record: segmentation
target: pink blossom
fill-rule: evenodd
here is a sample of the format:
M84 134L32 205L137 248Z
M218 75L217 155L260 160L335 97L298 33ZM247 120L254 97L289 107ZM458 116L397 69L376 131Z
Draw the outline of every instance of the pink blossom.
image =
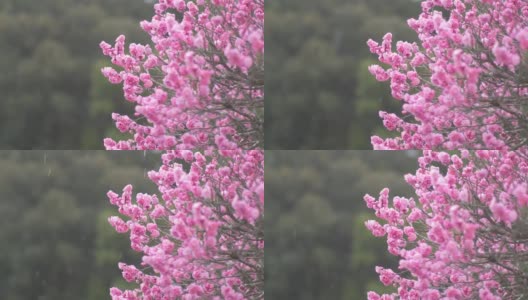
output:
M162 156L163 163L159 170L148 172L149 177L158 187L160 196L140 193L133 195L133 186L126 185L121 195L108 191L110 202L118 208L120 214L127 218L126 222L118 216L109 217L109 223L120 233L129 232L131 248L142 255L142 268L119 263L125 281L137 283L137 287L123 292L114 288L109 291L113 299L139 299L137 294L152 299L253 299L251 295L263 293L264 276L263 269L264 250L262 221L264 216L264 154L262 150L211 150L200 152L185 150L166 151ZM191 165L189 169L182 164L182 160Z
M515 66L519 64L520 60L520 59L519 55L510 51L505 47L502 47L497 45L493 47L493 54L494 54L498 64L500 65L511 66Z
M372 65L370 66L369 67L369 72L373 75L375 76L378 81L385 81L389 79L389 76L385 70L378 65Z
M130 116L125 123L125 115L115 119L117 129L129 136L119 141L104 139L104 147L109 150L168 150L183 149L187 150L220 149L233 150L239 148L251 150L263 145L262 109L264 100L263 80L264 68L264 36L263 32L264 12L264 2L260 0L222 1L158 0L154 7L155 14L150 21L141 21L140 26L151 38L151 45L130 44L126 53L124 35L119 36L113 46L104 42L100 44L103 54L109 56L112 62L120 72L108 67L102 69L103 74L112 84L122 84L125 99L133 103L135 108L135 117ZM173 8L182 14L182 18L175 16Z
M102 69L103 76L104 75L111 83L116 84L118 84L122 82L122 79L118 72L114 69L110 67L106 67Z
M389 67L383 68L375 65L368 68L378 81L390 80L391 95L402 102L401 111L394 116L400 121L392 122L382 115L384 126L395 135L384 138L375 136L370 139L374 149L383 150L421 149L454 150L463 148L472 149L514 149L523 144L528 133L524 123L525 106L523 100L528 94L528 89L516 83L526 67L525 53L528 48L528 28L526 24L526 13L528 9L528 2L513 0L489 0L485 1L469 0L421 0L422 13L415 19L410 19L407 24L418 34L418 43L396 41L396 52L392 50L392 34L386 34L380 44L372 40L366 41L370 51L377 56L379 61ZM505 96L509 101L501 101ZM510 75L504 77L505 72Z
M418 159L419 167L415 174L405 176L406 181L412 186L418 200L416 204L412 198L394 197L392 203L388 199L388 189L383 189L378 199L368 196L364 198L368 207L374 211L377 218L383 221L369 220L365 224L374 236L381 237L386 235L388 251L399 258L398 273L381 267L376 267L383 285L395 285L399 293L380 295L369 292L369 299L398 296L402 299L507 299L508 295L524 293L526 288L515 283L523 272L526 262L522 257L528 253L528 245L519 231L522 226L518 221L524 218L528 183L528 147L522 147L514 151L496 150L461 151L457 154L424 150L422 156ZM513 279L505 282L504 277Z
M516 34L518 35L515 36L518 41L522 50L528 50L528 27L525 27Z
M523 183L516 185L513 191L513 196L517 198L517 203L521 206L527 206L528 204L528 183Z
M381 267L376 267L376 271L379 275L380 273L380 281L386 286L388 286L392 284L397 280L399 279L399 276L391 270L389 269L385 269Z
M365 224L368 230L370 230L374 236L379 237L384 236L386 233L382 226L376 221L374 220L369 220L365 222Z
M490 210L492 211L493 215L498 221L502 221L509 224L513 222L517 219L517 213L513 210L508 208L504 205L501 203L496 202L498 201L493 201L490 206Z

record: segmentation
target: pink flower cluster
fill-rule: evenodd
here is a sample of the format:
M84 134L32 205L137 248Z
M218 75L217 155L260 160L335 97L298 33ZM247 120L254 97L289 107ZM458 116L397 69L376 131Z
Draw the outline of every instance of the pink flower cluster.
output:
M378 81L389 81L393 97L403 102L402 115L379 112L385 127L390 130L399 132L399 137L383 139L374 135L371 140L374 149L513 149L528 143L528 123L526 118L528 95L528 61L526 57L528 50L528 2L521 0L426 0L421 2L422 12L418 19L409 19L408 24L418 34L419 44L398 41L394 52L391 33L386 34L380 44L372 40L367 41L369 48L388 69L375 65L368 68Z
M364 198L368 207L374 210L377 218L383 220L383 225L375 220L366 221L366 226L376 237L386 236L389 253L399 257L398 271L377 267L381 282L386 285L397 287L397 293L382 295L370 291L368 295L368 300L391 299L478 299L491 300L523 298L528 292L528 223L526 219L528 211L528 150L524 148L516 151L494 150L461 151L458 155L426 150L419 160L419 168L415 175L406 175L406 180L415 190L416 198L395 197L390 201L388 189L384 189L377 199L368 195Z
M108 222L120 233L129 232L132 249L142 253L141 268L122 263L118 264L125 280L139 284L138 289L123 291L117 288L111 288L112 300L156 299L226 299L231 300L254 299L264 299L263 278L264 241L263 228L264 200L264 153L260 150L207 150L203 153L184 150L171 150L162 155L163 164L159 170L149 172L149 178L158 185L161 197L139 193L134 197L131 185L126 186L120 196L111 191L107 194L111 203L119 208L119 212L126 220L116 216L110 217Z
M154 46L130 44L126 52L125 36L119 36L113 46L105 42L100 44L103 53L111 58L112 62L119 70L109 67L103 68L102 73L112 84L122 84L125 98L136 106L134 117L114 113L112 117L121 132L134 134L131 139L116 141L108 138L103 141L107 150L120 150L139 149L143 150L236 149L253 149L263 146L263 110L264 38L263 34L264 14L264 0L160 0L155 5L155 15L151 21L142 21L141 26L151 37Z
M116 126L121 132L134 134L131 139L118 141L106 138L104 143L107 150L168 150L162 156L163 164L159 171L149 171L149 177L159 188L160 196L138 193L134 198L131 185L125 187L122 194L108 193L110 201L126 219L116 216L110 217L109 222L119 234L129 232L132 249L142 253L141 268L123 263L119 264L124 279L139 285L136 289L123 291L114 287L110 292L112 299L226 299L230 300L264 299L263 278L264 241L263 232L264 194L264 155L261 149L263 142L264 0L158 0L154 6L155 14L151 21L142 21L141 26L150 35L153 45L130 44L126 52L125 36L119 36L114 45L102 42L100 46L104 54L111 57L113 63L119 70L108 67L102 69L102 73L112 84L122 84L125 99L135 104L135 116L112 114Z

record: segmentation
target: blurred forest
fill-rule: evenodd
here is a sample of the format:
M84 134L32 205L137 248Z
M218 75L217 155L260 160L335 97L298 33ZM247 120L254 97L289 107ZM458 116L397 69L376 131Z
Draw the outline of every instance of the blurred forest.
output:
M400 104L392 100L388 83L378 83L368 72L367 67L376 62L377 57L370 53L366 43L369 38L379 41L386 32L392 32L395 40L416 41L416 35L407 25L406 20L419 14L419 0L271 0L266 2L266 16L265 39L266 46L265 119L266 149L371 149L370 136L374 133L383 136L387 135L378 116L379 109L394 112Z
M118 262L137 263L140 256L131 250L128 235L116 233L106 219L112 215L118 215L117 209L110 204L105 194L110 188L119 193L127 183L133 184L135 192L156 193L156 185L146 177L146 171L159 167L159 154L147 152L65 151L0 151L0 254L0 299L11 300L68 300L72 299L89 300L109 299L109 288L115 285L122 287L127 286L117 266Z
M100 73L100 67L110 65L110 61L101 54L99 43L103 40L112 43L119 34L125 34L130 42L148 42L148 36L139 27L139 21L152 17L152 1L141 0L1 0L0 5L0 75L0 149L102 149L102 139L107 136L116 136L119 132L115 130L111 117L112 112L130 112L134 107L125 101L120 87L110 85Z
M390 187L391 195L410 196L413 189L403 180L403 175L416 171L416 152L367 151L276 151L267 150L266 154L265 179L266 184L265 255L265 278L266 298L276 300L302 299L307 300L321 300L325 299L346 300L365 299L368 290L388 291L379 281L374 269L376 265L388 267L397 267L395 259L388 253L385 239L373 237L364 225L365 221L374 217L363 201L363 196L368 193L376 197L384 187Z
M375 62L366 45L368 38L380 39L385 32L392 31L396 39L413 40L416 34L407 27L405 20L418 14L419 6L417 0L268 0L266 4L266 82L265 125L267 149L371 149L369 138L374 133L386 135L378 116L378 109L395 111L399 104L390 97L388 84L376 82L368 72L367 66ZM120 134L113 126L111 112L129 113L134 109L131 104L124 101L120 87L110 85L100 74L100 67L111 64L101 53L98 45L101 40L111 42L120 34L125 34L129 42L148 42L148 37L139 27L139 21L152 17L152 0L1 0L0 5L0 68L4 70L0 76L0 128L0 149L102 149L102 139L107 136L115 137Z

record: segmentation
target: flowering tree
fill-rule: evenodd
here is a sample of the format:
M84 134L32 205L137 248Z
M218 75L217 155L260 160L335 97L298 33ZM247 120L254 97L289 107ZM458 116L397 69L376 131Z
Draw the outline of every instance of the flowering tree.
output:
M376 211L376 216L385 221L383 225L374 220L367 221L366 226L376 237L387 236L388 251L400 258L398 271L376 267L383 284L397 286L399 292L381 296L373 292L368 293L369 300L386 299L483 299L488 300L511 299L524 299L528 292L528 174L528 152L526 148L516 151L462 151L460 156L439 152L426 151L419 161L420 167L415 175L407 175L406 180L416 191L417 199L396 197L389 204L389 189L384 189L377 200L369 195L365 196L366 205Z
M380 111L386 129L400 131L400 137L383 139L375 136L371 140L375 149L491 149L495 150L460 151L460 155L428 151L419 159L420 167L415 175L407 175L406 180L416 191L417 200L397 197L389 204L388 189L383 190L377 200L369 195L365 196L366 203L385 224L372 220L366 222L367 228L376 236L387 236L388 251L399 257L399 271L376 267L383 284L396 286L398 292L381 296L371 291L368 299L524 299L528 293L528 224L527 220L528 192L528 125L526 117L528 93L527 61L528 39L528 2L516 0L424 0L422 4L422 12L418 20L412 19L407 23L418 33L420 43L396 42L396 52L391 51L392 35L386 34L381 45L370 39L368 44L372 53L378 54L380 62L390 65L387 70L375 65L368 69L380 81L390 80L392 93L395 98L403 101L402 117Z
M418 19L409 19L408 25L418 33L419 43L396 42L396 52L392 52L392 34L386 34L381 45L371 40L367 41L371 52L377 54L381 63L388 65L388 70L375 64L368 69L381 82L389 79L393 97L403 102L402 116L380 111L385 128L400 132L400 137L383 139L377 136L372 137L372 143L375 149L515 149L528 144L528 122L526 115L528 108L528 61L526 54L528 50L528 2L520 0L426 0L421 3L422 11Z
M139 287L133 290L122 291L116 288L111 289L112 299L226 299L234 300L249 299L264 299L263 279L264 239L263 231L264 195L263 169L264 157L262 150L229 150L197 152L174 150L163 154L163 164L159 170L149 172L149 178L158 185L162 197L138 193L133 201L132 186L126 185L121 196L111 191L107 194L111 203L118 207L120 212L127 220L114 216L108 220L119 233L130 232L131 248L142 253L141 268L123 263L118 264L126 281L139 283Z
M264 155L261 149L263 145L263 106L264 44L263 40L264 0L160 0L154 5L155 14L151 21L142 21L141 26L150 35L153 45L130 44L126 53L124 36L119 36L113 46L103 41L100 45L104 54L110 57L119 70L108 67L101 70L112 84L122 84L125 98L136 105L134 117L113 113L113 118L119 131L134 135L130 139L117 141L106 138L104 143L107 150L167 150L162 156L163 166L157 171L150 171L149 176L158 186L161 197L139 193L133 202L132 186L126 186L121 195L109 191L108 197L126 219L116 216L109 218L109 222L120 233L130 232L131 248L142 253L142 268L122 263L118 264L126 281L139 283L139 288L125 291L113 287L110 292L113 299L264 299L263 274Z
M151 37L153 46L147 45L129 44L128 54L125 50L125 36L118 36L114 47L104 41L100 45L104 54L110 57L119 70L108 67L101 70L112 84L123 84L124 95L127 100L136 104L134 117L114 113L112 116L119 131L134 134L130 139L117 141L107 138L104 142L106 149L113 150L139 149L143 150L162 149L250 149L261 148L263 144L263 125L264 43L263 38L264 0L160 0L154 5L155 15L150 22L144 20L140 25Z

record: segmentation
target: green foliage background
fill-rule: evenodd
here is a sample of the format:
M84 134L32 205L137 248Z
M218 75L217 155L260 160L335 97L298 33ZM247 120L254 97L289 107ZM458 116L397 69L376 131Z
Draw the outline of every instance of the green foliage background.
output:
M378 110L396 111L399 104L391 98L388 83L378 83L366 69L377 58L369 52L366 42L370 37L379 41L386 32L392 32L395 40L414 40L416 35L406 24L407 18L418 16L419 4L415 0L271 0L266 2L265 41L266 45L265 118L266 149L371 149L370 137L373 133L387 135L378 116Z
M378 110L395 111L399 104L390 97L388 84L376 82L365 68L376 59L368 51L366 44L368 38L380 39L385 32L392 31L396 39L413 40L416 35L407 26L405 20L418 14L419 2L412 0L268 0L266 4L265 41L266 45L265 112L266 149L371 149L369 138L373 133L387 135L378 117ZM152 0L2 0L0 4L0 83L0 149L102 149L102 138L119 135L111 120L111 112L133 113L133 106L124 100L119 86L111 86L101 75L99 69L111 63L102 55L98 45L101 40L111 42L120 34L125 34L130 42L148 42L148 37L139 27L139 21L152 16Z
M376 196L385 187L390 187L391 195L410 196L412 191L410 186L403 180L403 175L415 171L417 167L415 152L369 151L288 151L266 150L265 181L266 185L265 250L265 278L266 298L276 300L299 299L307 300L326 299L345 300L366 299L367 290L383 291L388 289L380 284L374 269L376 265L388 267L397 267L396 259L388 254L386 242L383 238L374 238L363 225L365 221L374 217L364 204L363 197L366 193Z
M140 0L1 0L0 5L0 87L0 149L102 149L102 141L104 137L118 135L110 116L112 112L129 113L133 111L132 105L124 100L120 86L111 86L100 73L100 67L110 65L110 60L103 56L99 48L99 43L103 40L112 43L119 34L125 34L129 42L148 42L148 36L139 28L139 21L150 18L153 12L152 2Z
M159 154L147 152L65 151L0 151L0 254L0 299L13 300L35 299L40 300L84 299L89 300L109 299L109 288L114 285L124 288L127 284L121 277L117 262L139 263L139 255L131 250L128 235L116 233L106 219L111 215L118 215L117 209L110 204L106 196L107 191L111 189L118 192L128 183L133 184L135 191L153 193L157 191L156 186L146 176L147 171L158 167Z

